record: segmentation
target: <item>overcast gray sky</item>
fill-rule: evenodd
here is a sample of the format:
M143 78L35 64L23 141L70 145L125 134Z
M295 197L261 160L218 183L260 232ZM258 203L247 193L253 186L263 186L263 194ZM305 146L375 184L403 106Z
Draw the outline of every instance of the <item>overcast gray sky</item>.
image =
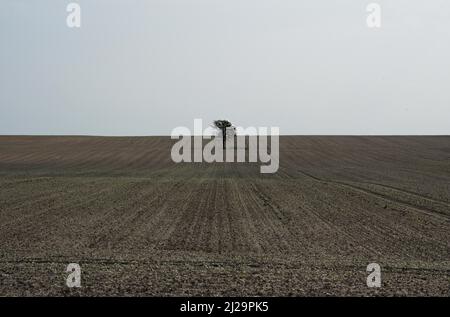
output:
M0 134L168 135L175 126L193 126L193 118L202 118L207 123L214 119L225 118L240 126L279 126L282 134L450 134L450 0L395 0L383 1L339 0L80 0L82 28L73 30L66 26L68 0L1 0L0 5ZM377 1L382 7L382 29L369 29L366 24L366 5Z

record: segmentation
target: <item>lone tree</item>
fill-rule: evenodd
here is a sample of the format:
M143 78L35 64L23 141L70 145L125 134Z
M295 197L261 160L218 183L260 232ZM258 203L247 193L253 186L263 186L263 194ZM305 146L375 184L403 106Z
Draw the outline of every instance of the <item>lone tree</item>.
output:
M227 120L215 120L213 123L214 127L221 131L222 135L223 147L223 149L226 149L226 145L227 129L228 128L232 127L232 123Z

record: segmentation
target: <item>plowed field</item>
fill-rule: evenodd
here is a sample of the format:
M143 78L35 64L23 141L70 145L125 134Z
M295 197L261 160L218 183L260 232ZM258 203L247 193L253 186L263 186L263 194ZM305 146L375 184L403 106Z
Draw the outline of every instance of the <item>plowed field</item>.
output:
M259 174L259 163L172 163L170 156L172 140L166 137L30 137L0 136L0 295L163 295L291 296L350 295L429 295L450 296L450 137L315 137L285 136L280 138L280 170L275 174ZM66 287L66 268L69 263L79 263L82 270L82 288ZM382 287L368 288L366 266L373 261L381 265Z

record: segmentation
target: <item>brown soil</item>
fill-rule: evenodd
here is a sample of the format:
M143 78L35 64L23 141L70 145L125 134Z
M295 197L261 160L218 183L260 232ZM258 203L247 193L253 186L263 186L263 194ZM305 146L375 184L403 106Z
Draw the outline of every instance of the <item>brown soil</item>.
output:
M450 137L281 137L279 171L272 175L259 173L259 163L173 163L170 157L171 139L163 137L28 137L0 136L0 295L159 295L296 296L343 295L427 295L450 296ZM82 288L70 290L66 285L66 265L73 262L80 263L82 270ZM374 261L382 267L382 288L368 288L366 266Z

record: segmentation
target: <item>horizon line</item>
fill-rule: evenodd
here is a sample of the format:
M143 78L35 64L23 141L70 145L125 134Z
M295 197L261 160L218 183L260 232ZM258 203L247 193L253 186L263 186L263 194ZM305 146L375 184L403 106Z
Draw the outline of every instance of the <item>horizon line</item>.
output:
M278 137L403 137L449 137L450 134L279 134ZM134 138L153 137L166 137L171 138L171 135L160 134L148 135L117 135L83 134L0 134L0 137L93 137L116 138L129 138L136 137ZM235 135L238 136L274 136L271 134L260 134L250 135L246 134L244 135ZM215 136L193 134L191 135L185 135L192 137L200 136L209 137L213 137Z

